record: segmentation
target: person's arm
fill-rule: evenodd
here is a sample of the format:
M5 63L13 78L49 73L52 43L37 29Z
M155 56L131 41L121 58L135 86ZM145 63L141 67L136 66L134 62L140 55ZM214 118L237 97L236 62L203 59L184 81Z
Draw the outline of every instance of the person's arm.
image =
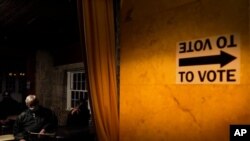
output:
M22 125L23 119L25 115L26 114L22 113L16 118L14 125L13 126L13 134L15 138L15 140L21 141L25 141L25 137L27 136L27 132L22 128Z
M41 129L39 133L40 134L45 134L46 130L45 129Z
M72 115L76 113L77 114L78 114L80 110L78 109L80 108L73 108L70 113L72 114Z

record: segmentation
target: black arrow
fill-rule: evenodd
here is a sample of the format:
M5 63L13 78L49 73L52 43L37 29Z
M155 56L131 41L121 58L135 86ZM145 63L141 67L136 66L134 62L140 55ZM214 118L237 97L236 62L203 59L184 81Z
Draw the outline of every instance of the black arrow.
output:
M236 57L229 54L223 51L221 51L219 55L205 56L200 57L184 58L179 59L179 65L180 67L187 66L204 65L216 64L220 64L220 67L222 67L229 63L235 59L236 59Z

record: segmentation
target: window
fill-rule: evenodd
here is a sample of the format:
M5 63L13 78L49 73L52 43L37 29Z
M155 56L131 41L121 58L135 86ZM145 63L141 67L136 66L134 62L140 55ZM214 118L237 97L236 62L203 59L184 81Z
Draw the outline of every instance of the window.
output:
M13 98L19 102L23 102L22 97L26 92L26 78L25 73L21 72L11 72L7 73L3 72L5 73L0 73L0 93L4 93L2 92L6 91L10 92ZM0 98L1 100L1 96L0 94Z
M87 87L87 83L85 73L82 69L82 71L73 71L67 72L67 110L69 110L75 107L79 104L80 100L84 100L82 99L87 98L88 92Z
M18 83L15 83L19 80L14 76L10 76L6 78L6 90L8 91L12 91L16 90L16 84Z

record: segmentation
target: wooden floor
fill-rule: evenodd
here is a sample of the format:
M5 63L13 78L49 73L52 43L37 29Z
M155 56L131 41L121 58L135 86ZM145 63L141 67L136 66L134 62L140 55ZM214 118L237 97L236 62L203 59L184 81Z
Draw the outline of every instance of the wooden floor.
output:
M94 133L92 129L90 128L80 128L82 129L77 128L61 127L59 127L57 133L57 138L64 141L97 141Z
M60 126L54 136L49 136L43 135L45 136L40 136L40 138L38 138L38 136L34 134L30 136L31 141L97 141L95 134L92 129L87 127L85 128L75 128L64 126ZM11 128L7 127L1 127L0 136L0 141L9 141L13 140L13 136Z

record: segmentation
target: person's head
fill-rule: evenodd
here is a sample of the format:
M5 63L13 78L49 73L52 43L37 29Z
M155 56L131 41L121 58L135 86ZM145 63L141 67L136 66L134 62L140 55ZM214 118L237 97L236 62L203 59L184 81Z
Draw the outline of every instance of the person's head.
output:
M33 109L39 104L39 102L36 96L34 95L28 95L25 100L25 102L28 108Z

